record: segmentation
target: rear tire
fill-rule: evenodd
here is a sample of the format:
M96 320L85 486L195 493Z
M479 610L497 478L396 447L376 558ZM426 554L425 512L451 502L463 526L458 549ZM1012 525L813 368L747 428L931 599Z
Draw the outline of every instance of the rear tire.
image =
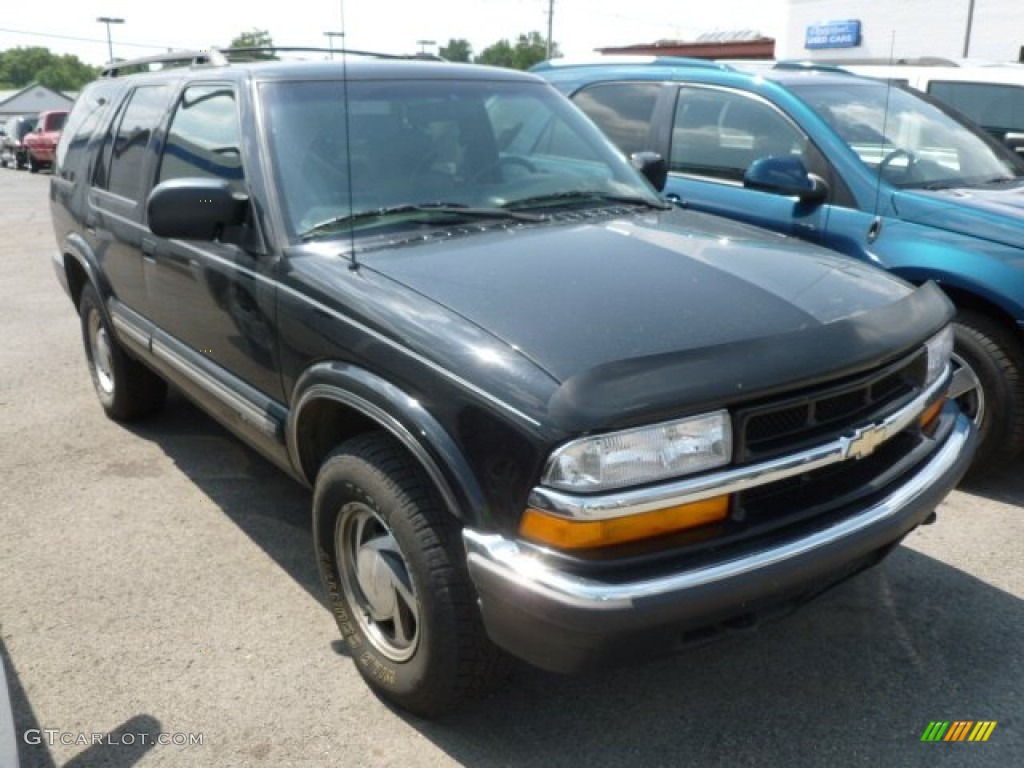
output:
M1024 350L1014 332L988 315L969 310L963 310L958 313L955 325L954 368L954 381L951 391L962 408L974 421L979 434L978 448L969 474L970 479L977 479L1016 457L1024 447Z
M160 409L166 398L167 386L165 381L142 364L128 355L115 339L102 311L99 297L94 287L90 284L83 289L79 305L84 348L95 390L102 406L110 418L119 421L128 421L148 415Z
M468 574L458 521L445 508L421 466L387 434L374 431L346 441L327 457L318 474L313 501L314 540L320 572L338 626L362 678L381 698L415 714L430 718L450 710L466 697L485 689L503 669L506 657L486 636Z
M31 153L28 153L28 165L30 173L38 173L39 169L39 164Z

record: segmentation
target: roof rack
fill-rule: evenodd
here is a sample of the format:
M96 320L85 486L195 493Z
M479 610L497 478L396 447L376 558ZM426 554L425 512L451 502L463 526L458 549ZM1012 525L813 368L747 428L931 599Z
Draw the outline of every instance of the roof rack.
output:
M444 61L441 57L428 54L391 54L379 52L338 48L267 46L265 47L215 48L196 50L180 50L113 63L102 70L100 77L110 78L151 70L154 64L164 65L160 69L183 68L224 67L233 62L248 62L276 60L278 53L312 53L356 55L384 59Z
M728 70L732 67L713 60L688 57L668 56L648 54L610 54L612 55L560 58L552 59L541 62L531 67L529 71L539 71L565 69L580 67L623 65L652 66L674 66L721 70Z
M192 68L225 66L229 63L226 57L217 49L209 49L194 51L175 51L113 63L102 70L100 77L111 78L124 74L123 70L136 70L143 71L153 64L175 64L181 67L187 66Z
M775 63L772 69L779 70L799 71L820 72L838 74L852 74L849 70L845 69L841 66L831 62L800 60L780 60Z

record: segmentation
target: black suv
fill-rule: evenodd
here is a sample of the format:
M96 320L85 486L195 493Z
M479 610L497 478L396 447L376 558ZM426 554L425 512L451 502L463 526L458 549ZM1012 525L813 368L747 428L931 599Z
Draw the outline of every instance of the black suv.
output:
M963 474L975 446L972 424L944 394L950 381L951 305L931 283L917 289L865 265L779 235L664 204L634 164L654 178L665 170L646 155L625 159L571 103L536 76L493 68L351 57L344 62L229 63L215 52L158 72L129 75L113 70L81 92L60 142L51 192L58 276L80 314L86 358L101 404L115 420L138 418L160 407L169 381L296 479L312 487L315 554L336 620L362 676L382 696L418 714L435 714L494 677L507 651L549 670L574 671L624 657L643 659L798 603L879 560L932 511Z

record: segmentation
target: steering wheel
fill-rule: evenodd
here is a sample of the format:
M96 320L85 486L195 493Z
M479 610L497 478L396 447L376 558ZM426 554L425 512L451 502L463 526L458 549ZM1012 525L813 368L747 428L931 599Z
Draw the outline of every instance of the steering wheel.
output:
M884 175L894 161L901 157L907 157L907 166L901 171L903 175L909 173L917 161L917 156L901 147L891 151L883 157L878 166L878 171L880 175Z

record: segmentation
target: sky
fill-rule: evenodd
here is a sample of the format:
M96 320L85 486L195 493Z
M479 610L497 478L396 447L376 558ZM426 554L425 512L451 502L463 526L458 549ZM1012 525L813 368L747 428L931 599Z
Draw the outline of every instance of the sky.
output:
M125 19L123 24L111 25L114 56L128 58L157 54L169 48L204 48L214 45L225 46L240 33L255 28L269 31L277 45L329 46L324 32L342 31L342 0L285 0L281 2L242 3L207 0L175 0L165 3L118 0L46 0L31 2L11 0L12 11L0 15L0 50L17 47L43 46L58 54L70 53L95 66L107 61L106 26L95 20L101 16ZM692 39L702 32L752 28L770 36L780 33L782 0L554 0L553 37L566 55L585 56L595 48L668 39ZM536 30L546 37L550 0L348 0L343 2L347 47L393 53L436 52L437 45L418 43L431 40L442 46L451 38L468 38L476 54L495 41Z

